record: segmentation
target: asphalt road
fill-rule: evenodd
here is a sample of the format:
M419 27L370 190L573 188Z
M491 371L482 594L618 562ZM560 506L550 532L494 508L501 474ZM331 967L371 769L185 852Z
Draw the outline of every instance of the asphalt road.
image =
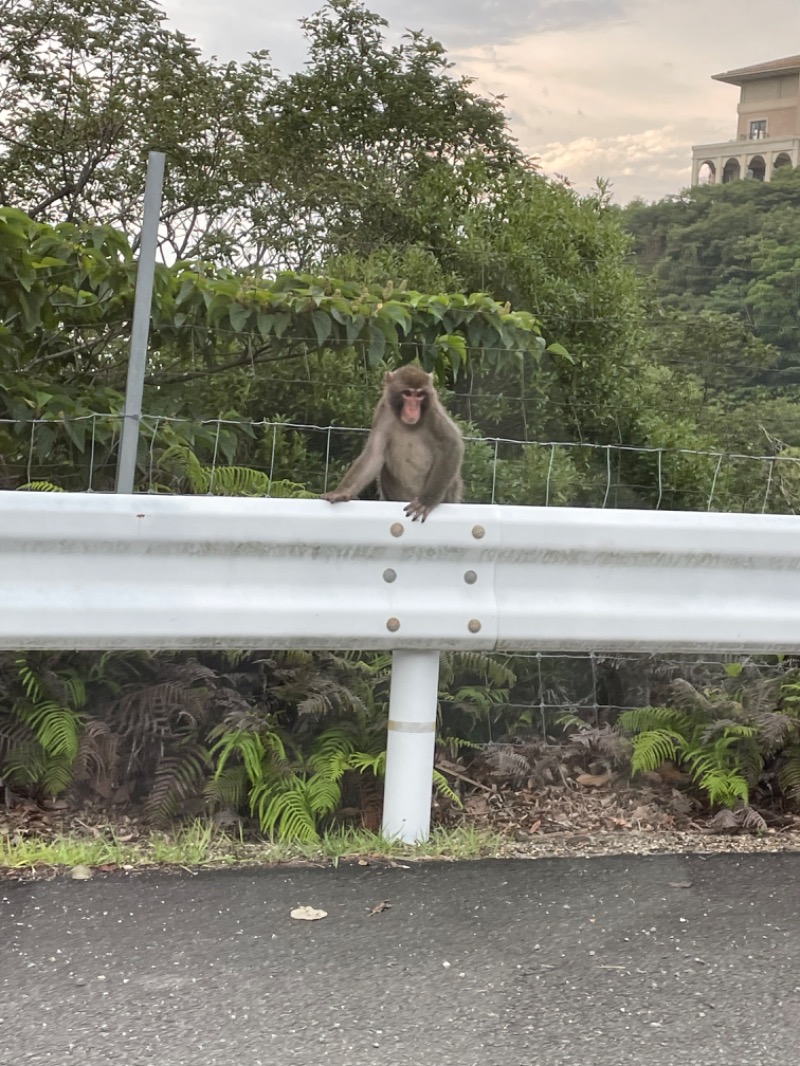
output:
M92 881L0 882L0 1063L4 1066L324 1066L625 1066L793 1066L800 1061L800 853L495 861L392 868L383 866L97 875ZM289 911L301 903L326 910L329 917L313 922L292 921ZM391 907L369 914L384 899Z

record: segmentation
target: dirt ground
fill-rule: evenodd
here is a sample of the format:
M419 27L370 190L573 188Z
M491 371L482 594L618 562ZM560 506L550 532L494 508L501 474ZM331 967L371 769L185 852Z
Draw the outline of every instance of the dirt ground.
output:
M540 741L499 746L493 751L479 753L470 761L462 758L452 762L440 755L437 766L462 799L462 808L437 795L433 822L444 825L466 824L495 831L503 839L500 855L533 857L561 855L648 854L663 852L768 851L800 850L800 808L787 805L781 797L763 791L752 797L750 806L737 812L710 810L687 776L669 762L656 773L638 775L633 781L609 762L589 754L574 743L555 744Z

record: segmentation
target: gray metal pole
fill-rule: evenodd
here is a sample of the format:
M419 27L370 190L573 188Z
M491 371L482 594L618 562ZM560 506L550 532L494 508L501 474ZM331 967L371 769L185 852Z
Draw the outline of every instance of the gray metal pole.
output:
M132 493L134 486L151 311L159 221L160 217L165 159L164 153L150 151L148 158L141 240L138 259L132 330L120 446L117 465L115 491L119 493Z

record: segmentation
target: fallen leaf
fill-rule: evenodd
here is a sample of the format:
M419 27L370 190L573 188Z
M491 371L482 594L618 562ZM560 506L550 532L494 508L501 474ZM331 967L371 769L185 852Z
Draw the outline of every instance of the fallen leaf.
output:
M673 789L671 795L671 803L674 809L680 814L686 815L692 810L692 804L690 799L677 789Z
M658 772L664 782L668 783L678 788L687 788L691 782L690 775L679 770L676 767L673 762L665 762L658 767Z
M384 900L375 905L369 912L369 916L381 913L382 912L391 907L391 902Z
M601 787L607 784L611 778L610 771L604 774L596 775L585 773L579 775L576 779L576 784L594 787Z
M629 817L634 821L651 821L655 812L650 807L643 805L635 808Z
M321 919L327 917L327 912L307 906L302 906L291 910L291 917L297 920L312 921Z
M488 801L484 795L468 796L464 803L465 808L471 815L482 815L487 813L490 809Z

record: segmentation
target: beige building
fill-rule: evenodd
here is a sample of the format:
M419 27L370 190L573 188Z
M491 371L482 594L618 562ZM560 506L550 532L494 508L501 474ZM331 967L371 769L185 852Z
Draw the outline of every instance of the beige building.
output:
M692 185L711 183L725 183L742 178L769 180L777 167L800 165L800 54L715 75L714 80L740 87L737 134L736 139L718 144L694 146L692 162Z

